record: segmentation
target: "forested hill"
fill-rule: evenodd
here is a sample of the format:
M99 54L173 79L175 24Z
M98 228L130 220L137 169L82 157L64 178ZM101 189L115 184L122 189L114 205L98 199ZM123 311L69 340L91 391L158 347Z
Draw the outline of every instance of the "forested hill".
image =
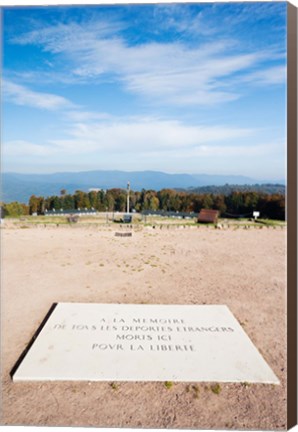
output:
M61 172L49 174L36 174L2 173L2 200L5 202L17 201L27 203L32 194L46 196L59 195L61 189L65 189L72 194L77 190L87 191L91 188L97 188L106 190L113 188L125 188L129 180L133 191L150 190L148 189L159 190L166 188L174 189L179 188L193 188L211 185L221 186L227 184L236 184L240 185L256 183L256 180L240 175L218 175L196 174L172 174L155 171L136 171L132 172L120 171L99 171L76 172Z
M223 195L227 196L234 192L255 192L265 194L273 195L274 194L285 195L286 191L286 186L281 184L265 184L243 185L235 184L233 185L227 184L223 186L211 186L193 187L185 189L180 188L175 190L177 190L182 192L186 192L198 194L208 194Z

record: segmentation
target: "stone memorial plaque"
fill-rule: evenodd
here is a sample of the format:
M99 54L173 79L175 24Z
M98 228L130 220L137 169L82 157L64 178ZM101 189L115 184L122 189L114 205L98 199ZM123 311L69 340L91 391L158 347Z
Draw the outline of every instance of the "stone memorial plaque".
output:
M225 305L143 305L109 304L58 303L13 375L13 381L51 380L100 381L158 381L211 382L246 382L279 384L278 379L230 311Z

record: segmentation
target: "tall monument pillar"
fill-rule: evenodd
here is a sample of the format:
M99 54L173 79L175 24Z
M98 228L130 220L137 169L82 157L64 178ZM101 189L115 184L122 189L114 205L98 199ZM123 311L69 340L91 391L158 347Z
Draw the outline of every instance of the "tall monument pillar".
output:
M130 196L129 197L130 189L130 183L128 180L127 187L127 212L129 215L129 206L130 202L129 204Z

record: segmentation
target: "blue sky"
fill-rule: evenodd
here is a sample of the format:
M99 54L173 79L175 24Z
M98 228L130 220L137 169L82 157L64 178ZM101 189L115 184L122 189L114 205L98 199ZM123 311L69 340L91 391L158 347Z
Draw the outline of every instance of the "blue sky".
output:
M2 9L3 39L2 171L29 172L79 171L99 169L140 170L157 170L173 173L241 174L262 180L281 180L285 177L286 141L286 2L269 3L236 3L129 5L108 6L8 7Z

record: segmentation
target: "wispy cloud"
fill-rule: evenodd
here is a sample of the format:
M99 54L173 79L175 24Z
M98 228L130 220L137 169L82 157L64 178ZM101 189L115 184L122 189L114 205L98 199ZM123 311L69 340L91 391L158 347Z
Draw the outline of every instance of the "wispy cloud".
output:
M47 93L34 91L22 85L13 82L9 80L3 80L2 85L3 95L5 99L17 105L27 106L42 109L51 110L55 110L63 108L74 108L74 105L70 101L63 97L58 95Z
M48 140L41 145L20 140L6 143L6 154L13 155L28 154L32 153L36 156L63 154L74 155L82 154L86 155L97 154L97 155L123 151L131 153L148 154L156 152L174 152L181 155L185 150L194 154L203 146L221 145L227 142L232 142L240 138L247 138L255 133L250 129L222 126L203 126L188 125L178 121L173 121L150 118L123 118L98 121L72 122L64 131L66 138L62 139ZM87 115L91 118L90 113L81 113L83 118Z
M161 151L171 149L182 151L186 148L193 148L203 143L221 142L251 135L252 131L248 129L235 128L222 126L197 126L184 124L178 121L174 121L153 119L135 119L131 120L127 119L96 123L83 123L75 124L70 132L72 139L59 141L55 141L55 145L68 146L73 146L76 152L84 148L81 143L87 143L87 148L94 150L116 150L135 151L142 152L142 150L151 151L158 149Z
M218 2L202 5L204 7L194 8L190 4L188 8L181 4L160 4L156 5L154 16L158 24L158 27L162 29L169 29L176 32L180 36L186 35L188 39L193 39L201 35L207 37L221 34L230 35L234 34L240 28L242 30L247 23L250 27L256 24L259 26L260 22L270 19L275 29L281 15L285 13L284 3L277 1L271 2L256 2L252 4L237 2L233 3L225 2ZM248 37L245 42L249 43ZM261 45L263 41L259 41Z
M193 39L199 36L209 36L218 33L218 23L212 22L208 19L202 9L196 13L191 9L182 4L157 4L155 8L154 19L155 17L156 23L157 31L166 29L174 32L181 37L185 35L192 40ZM210 5L208 9L208 15L212 10L212 5Z
M97 169L123 169L127 170L146 169L157 169L170 172L202 172L223 172L227 169L228 163L232 165L229 172L237 173L241 172L249 174L248 163L259 167L264 172L268 166L267 157L269 152L273 161L275 155L280 155L281 149L285 147L278 143L256 141L257 131L250 129L224 126L190 125L181 122L150 118L124 118L95 121L89 115L89 121L71 124L63 131L66 135L64 139L49 139L40 144L28 141L21 140L6 142L3 146L3 153L7 162L21 157L28 161L33 160L37 163L43 165L45 157L49 165L54 166L67 157L67 169L78 165L78 158L82 167L87 162Z
M68 59L67 79L88 83L92 80L107 80L121 85L127 91L144 97L148 100L160 103L180 105L208 105L227 102L237 99L241 96L241 89L238 85L242 77L251 68L258 71L261 65L264 70L264 61L268 60L272 54L271 50L265 51L240 52L239 47L235 51L235 41L226 39L219 39L215 42L198 42L194 45L188 45L182 42L149 42L137 44L129 44L119 32L121 25L113 26L102 22L60 24L39 29L14 38L12 42L20 44L36 44L42 46L43 50ZM262 84L275 84L271 74L264 73L261 80ZM182 22L186 28L187 15ZM54 71L55 77L59 79L59 73ZM280 73L279 80L283 77Z
M111 119L113 117L109 114L104 112L100 112L84 111L80 110L74 111L75 110L65 111L65 116L68 120L79 123L79 122L83 122L98 121Z
M243 77L243 82L250 83L254 82L254 85L273 84L284 84L286 80L286 76L287 70L286 66L277 66L273 67L270 67L266 69L256 71L249 74Z
M74 52L83 49L85 40L88 45L98 40L104 39L117 33L125 27L125 23L112 20L94 20L92 19L81 24L74 21L67 23L60 22L60 23L46 26L45 23L36 23L36 27L35 29L10 38L11 43L22 45L35 44L43 47L45 51L56 53L63 52L66 48L69 52L72 46ZM84 34L84 40L82 40L82 29Z
M46 156L51 156L55 154L55 150L53 146L36 144L25 140L13 140L3 144L3 155L6 157L18 157L23 156L37 158L41 157L42 158Z

